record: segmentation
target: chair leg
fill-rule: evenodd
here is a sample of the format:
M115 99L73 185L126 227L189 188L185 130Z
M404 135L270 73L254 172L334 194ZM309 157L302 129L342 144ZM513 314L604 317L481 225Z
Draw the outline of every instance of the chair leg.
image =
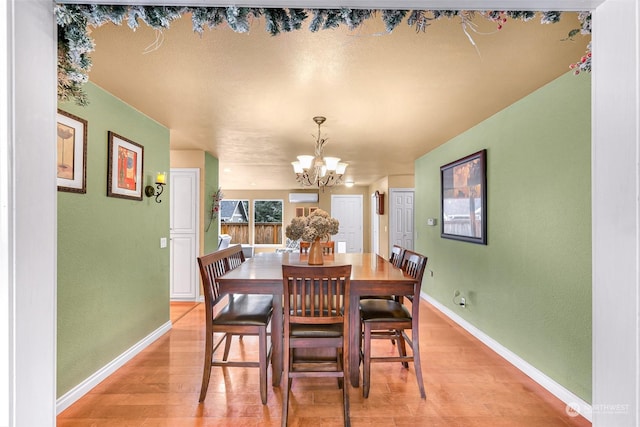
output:
M342 349L340 349L336 348L336 361L337 367L335 368L339 371L344 370L343 367L344 366L343 361L343 354ZM337 378L338 384L338 388L342 390L344 382L344 377L339 377Z
M259 360L260 382L260 391L262 403L264 406L267 402L267 355L266 328L260 328L259 333Z
M231 333L227 333L226 335L224 352L223 355L223 360L226 361L227 361L231 346L232 340L233 335Z
M371 354L371 326L368 322L364 322L364 329L363 362L363 397L368 398L370 386L370 376Z
M414 324L412 331L412 346L414 367L419 388L421 397L422 399L426 399L426 395L422 376L421 363L420 353L419 346L419 336L417 332L417 324Z
M345 427L349 427L351 426L350 419L350 412L349 389L348 382L345 376L345 384L343 388L343 397L344 421L344 425Z
M398 344L397 349L398 347L398 352L400 357L406 357L407 353L406 352L406 342L402 334L403 334L403 330L395 330L395 333L397 337ZM407 361L401 362L403 367L407 370L409 366Z
M283 354L283 375L285 383L285 389L283 390L282 403L282 412L281 427L287 427L288 421L288 416L289 396L291 385L291 378L289 378L290 362L290 354ZM286 341L284 348L287 349L289 347ZM287 353L290 353L290 350L287 350Z
M208 388L212 366L213 348L213 343L214 339L213 332L209 331L206 332L205 349L204 364L203 371L203 375L199 402L203 402L206 396Z

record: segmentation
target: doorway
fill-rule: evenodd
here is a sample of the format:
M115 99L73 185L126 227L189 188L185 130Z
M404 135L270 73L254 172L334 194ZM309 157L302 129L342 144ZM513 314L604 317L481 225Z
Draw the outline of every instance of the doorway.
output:
M341 246L341 242L345 242L346 253L359 253L363 252L363 195L331 195L331 216L338 220L340 224L338 233L331 239L337 242L336 244L339 252Z
M414 189L402 188L390 189L389 212L389 254L393 245L398 245L410 250L414 250Z

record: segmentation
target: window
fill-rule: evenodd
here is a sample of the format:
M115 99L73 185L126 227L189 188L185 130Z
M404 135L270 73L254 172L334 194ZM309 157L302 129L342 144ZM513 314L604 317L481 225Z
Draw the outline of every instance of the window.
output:
M249 244L249 200L229 200L223 199L220 203L220 234L227 234L231 236L231 243Z
M282 240L283 200L254 200L254 244L259 245L282 245Z

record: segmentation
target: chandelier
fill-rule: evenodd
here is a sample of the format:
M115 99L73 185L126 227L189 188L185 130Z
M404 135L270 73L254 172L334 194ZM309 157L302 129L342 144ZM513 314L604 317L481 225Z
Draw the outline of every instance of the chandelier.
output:
M323 157L323 148L327 140L321 138L321 126L327 119L321 116L317 116L312 119L318 126L318 131L314 155L303 155L297 156L297 161L292 162L297 181L303 186L315 186L319 188L329 187L343 183L343 176L348 165L347 163L340 162L340 157Z

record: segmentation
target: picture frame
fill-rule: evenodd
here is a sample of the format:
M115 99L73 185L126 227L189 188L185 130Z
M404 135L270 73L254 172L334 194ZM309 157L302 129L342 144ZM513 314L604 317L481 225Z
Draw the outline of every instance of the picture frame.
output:
M440 167L441 181L441 237L445 238L487 245L487 209L486 148Z
M88 123L88 121L58 108L57 113L57 187L58 191L86 194L86 175Z
M107 196L141 201L143 197L143 162L144 150L143 146L111 131L108 131L108 162L107 185Z
M295 210L295 217L303 217L305 216L304 207L296 207Z
M308 210L308 215L310 215L318 209L318 207L309 207Z

